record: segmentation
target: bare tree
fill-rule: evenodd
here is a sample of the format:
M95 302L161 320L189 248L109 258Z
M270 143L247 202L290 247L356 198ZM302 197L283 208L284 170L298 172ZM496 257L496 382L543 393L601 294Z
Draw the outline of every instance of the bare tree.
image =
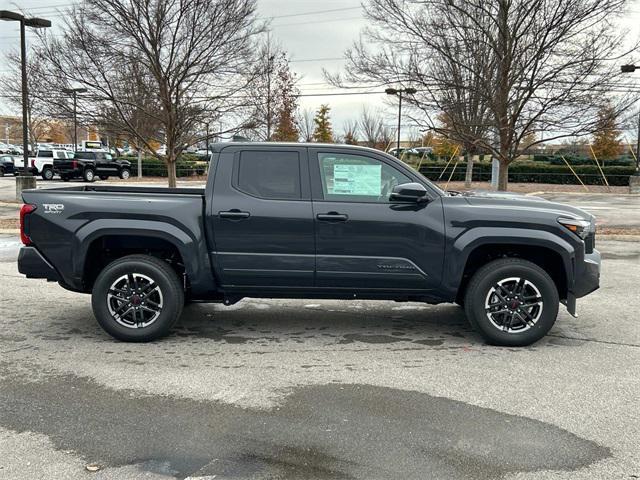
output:
M314 119L315 115L315 110L308 108L306 108L299 111L297 115L296 122L302 141L307 142L313 142L313 134L315 127Z
M357 120L347 120L343 126L343 140L345 144L358 145L359 126Z
M298 78L291 70L287 54L282 47L268 36L260 43L252 76L253 80L247 88L250 93L250 107L251 112L247 128L242 132L248 137L265 141L273 140L278 126L282 127L286 123L290 123L293 119L293 112L297 109L297 104L299 91L297 87ZM284 136L289 139L295 136L295 125L287 125L288 133ZM277 139L282 138L284 132L278 131ZM285 120L281 118L283 114L292 118Z
M137 153L137 170L138 178L142 177L142 154L146 144L162 144L164 140L164 133L161 120L161 107L157 96L153 91L155 83L153 78L138 62L133 62L122 67L121 73L122 77L127 79L125 88L117 93L120 103L120 110L111 104L106 104L103 109L96 111L86 106L85 112L94 112L93 123L98 125L102 131L109 136L125 141L134 147Z
M128 134L156 156L167 161L169 187L176 187L175 162L187 144L194 141L194 135L205 118L215 118L247 106L240 93L251 80L247 74L247 64L253 64L253 38L262 28L255 23L255 0L93 0L89 0L68 11L62 36L45 40L43 53L51 61L53 74L58 75L61 83L77 83L89 89L88 95L94 102L108 105ZM129 77L122 72L136 62L151 78L155 100L149 105L121 92L127 92ZM132 109L158 121L166 149L166 156L156 151L146 132L142 132L131 119Z
M374 148L385 151L387 149L393 138L394 130L387 126L385 126L382 114L378 111L372 111L366 107L363 107L359 124L359 130L362 134L365 145L371 148Z
M418 88L418 94L407 100L423 112L425 125L463 144L491 152L500 162L499 190L507 189L508 166L517 157L523 137L538 131L546 131L544 141L592 133L596 127L598 111L609 94L616 93L614 107L618 111L625 110L634 101L620 86L619 60L636 46L624 50L627 32L616 23L628 3L623 0L439 0L367 0L365 14L371 26L363 31L363 36L347 53L348 60L345 77L327 75L333 83L370 82L408 86ZM445 112L450 121L444 125L434 117L438 112Z

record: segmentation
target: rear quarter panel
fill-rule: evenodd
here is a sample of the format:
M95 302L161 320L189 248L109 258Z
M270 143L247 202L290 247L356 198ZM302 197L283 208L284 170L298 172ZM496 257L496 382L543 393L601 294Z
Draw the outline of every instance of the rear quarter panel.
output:
M67 189L52 189L23 192L24 202L36 205L36 211L28 216L28 222L25 226L28 234L39 251L57 270L67 285L75 289L83 290L82 280L87 251L93 241L104 235L139 235L162 238L174 244L181 253L194 293L212 288L213 280L208 259L206 240L203 234L203 199L202 195L96 192Z

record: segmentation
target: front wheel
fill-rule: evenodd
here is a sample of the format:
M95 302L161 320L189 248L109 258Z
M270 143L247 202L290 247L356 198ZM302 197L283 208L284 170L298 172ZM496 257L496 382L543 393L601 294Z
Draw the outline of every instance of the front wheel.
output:
M122 168L119 175L121 179L125 179L123 180L129 179L131 174L130 169L126 168Z
M175 271L165 262L147 255L131 255L117 260L108 265L99 275L94 285L92 293L92 305L95 317L104 330L115 338L123 341L140 342L152 341L166 335L181 315L184 302L184 295L180 281Z
M478 270L471 279L464 297L464 306L467 317L474 328L491 344L506 346L524 346L532 344L546 335L556 322L559 306L559 295L554 281L542 268L531 262L517 258L505 258L490 262Z

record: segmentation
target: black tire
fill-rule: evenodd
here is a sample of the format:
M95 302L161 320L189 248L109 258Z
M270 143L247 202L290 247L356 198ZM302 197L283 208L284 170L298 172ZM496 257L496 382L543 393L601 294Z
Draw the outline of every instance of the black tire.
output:
M95 173L93 169L89 168L88 168L83 171L83 178L85 182L94 182L95 180Z
M99 175L100 180L108 180L109 176L107 175Z
M531 262L516 258L504 258L493 261L482 267L474 274L465 292L464 303L466 315L471 324L484 338L490 344L504 346L524 346L532 344L546 335L556 322L559 306L559 297L556 285L552 279L543 269ZM486 304L493 305L487 313ZM516 281L508 279L519 279L522 283ZM521 295L517 294L519 285ZM504 305L497 305L504 301Z
M119 176L120 178L125 180L130 178L131 174L131 172L129 168L122 168L119 173Z
M130 255L114 261L104 268L95 281L92 292L92 305L94 314L98 322L105 331L118 340L133 342L143 342L152 341L167 335L182 313L184 302L184 294L180 280L174 270L165 262L153 257L145 255ZM159 290L161 295L156 305L161 305L158 316L145 326L139 327L123 325L123 323L130 323L134 314L137 321L143 313L145 299L149 302L149 297L139 294L137 300L131 296L124 298L109 296L110 289L120 280L130 274L137 275L136 281L124 280L125 282L139 284L145 276L158 286L153 290ZM117 308L125 308L121 318L117 319L111 311ZM135 303L139 306L140 311L128 313Z
M61 179L65 182L66 182L70 181L70 177L66 175L61 175Z
M48 167L44 167L42 171L41 176L43 180L53 180L54 176L54 172L52 168Z
M3 177L5 174L4 167L0 167L0 177Z

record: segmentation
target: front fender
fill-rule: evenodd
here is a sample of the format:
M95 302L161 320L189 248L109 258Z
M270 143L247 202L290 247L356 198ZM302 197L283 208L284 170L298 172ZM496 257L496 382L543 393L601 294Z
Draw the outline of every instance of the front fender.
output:
M569 291L575 282L575 250L572 245L556 235L544 230L487 227L478 227L466 231L450 243L445 254L445 271L443 277L443 288L451 298L455 298L462 279L466 264L472 252L479 247L492 244L509 245L521 245L529 247L536 246L550 249L559 254L562 260Z

